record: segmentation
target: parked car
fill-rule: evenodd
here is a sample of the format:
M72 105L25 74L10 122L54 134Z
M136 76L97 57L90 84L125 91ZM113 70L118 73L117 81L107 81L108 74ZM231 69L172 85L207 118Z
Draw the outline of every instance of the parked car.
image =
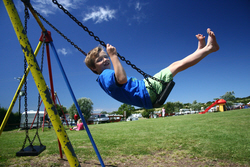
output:
M110 121L109 116L108 118L105 114L101 114L99 115L91 115L89 119L87 120L89 124L90 123L98 124L101 123L109 123Z
M126 121L134 121L138 120L138 117L129 116Z
M97 122L97 115L92 115L88 118L87 122L91 124L95 122Z

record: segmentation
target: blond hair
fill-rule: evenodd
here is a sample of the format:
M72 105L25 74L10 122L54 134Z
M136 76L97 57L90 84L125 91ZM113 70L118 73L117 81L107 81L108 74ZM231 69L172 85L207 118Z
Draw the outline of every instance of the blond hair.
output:
M95 71L91 69L94 68L95 68L95 60L98 56L98 54L102 51L104 51L104 48L100 45L96 47L90 51L88 53L84 61L87 67L92 70L95 74L99 74Z
M80 119L78 119L77 124L83 123L82 122L82 120Z

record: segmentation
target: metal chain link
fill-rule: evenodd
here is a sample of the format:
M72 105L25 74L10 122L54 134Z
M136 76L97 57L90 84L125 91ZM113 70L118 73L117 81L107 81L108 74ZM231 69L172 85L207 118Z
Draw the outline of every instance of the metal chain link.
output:
M72 41L61 32L55 27L47 20L33 8L31 5L27 4L25 5L29 5L30 9L31 9L43 20L53 29L65 39L79 51L86 56L88 54L85 52L80 48Z
M134 64L133 64L128 60L126 60L126 58L117 53L117 56L128 65L129 65L139 73L145 78L149 85L149 87L157 96L158 97L159 95L154 88L148 78L150 78L154 80L159 82L164 85L166 85L169 83L154 77L146 73L140 69ZM99 37L94 35L95 34L91 31L79 21L67 10L60 4L56 1L58 0L52 0L53 3L57 5L59 9L63 10L63 12L69 16L76 24L83 28L84 31L88 32L89 35L93 37L96 41L100 43L100 45L104 46L106 49L106 45L104 41L101 41ZM27 4L25 5L27 5L43 20L57 32L63 37L76 48L86 56L87 54L83 51L68 38L56 28L48 21L35 10L31 5Z
M145 78L148 83L150 87L150 90L151 88L158 97L159 95L154 88L151 83L148 79L148 78L152 78L152 79L157 81L161 83L162 84L166 85L169 83L154 77L146 73L140 69L135 65L130 62L130 61L125 59L125 57L121 56L118 52L117 55L121 60L126 62L127 65L129 65L138 72ZM88 32L90 36L95 37L93 38L103 46L106 48L106 46L105 42L101 41L99 37L94 35L95 34L91 31L79 21L67 10L60 4L56 1L58 0L52 0L53 3L57 5L59 9L63 10L63 12L69 16L73 21L81 27L82 27L84 31Z
M25 11L24 9L25 17L25 26L24 31L25 29L25 34L27 34L27 20L30 18L28 10L28 8L25 4Z
M38 102L37 117L37 128L36 133L31 143L33 143L36 137L36 135L39 141L40 145L42 145L41 140L38 133L39 123L39 118L40 104L41 97L39 93L38 94ZM44 54L45 42L45 38L46 40L45 35L46 35L44 31L43 36L43 46L42 51L41 62L40 69L42 74L43 68Z
M24 149L26 141L27 141L28 138L29 142L31 142L31 141L28 134L28 116L27 109L28 111L27 106L28 106L27 101L27 76L26 71L27 67L27 63L25 55L24 56L24 81L25 79L24 84L24 94L25 98L24 96L25 101L24 105L25 111L25 125L26 137L23 144L22 149ZM27 20L29 19L29 15L27 7L25 5L25 25L24 30L26 35L27 33Z

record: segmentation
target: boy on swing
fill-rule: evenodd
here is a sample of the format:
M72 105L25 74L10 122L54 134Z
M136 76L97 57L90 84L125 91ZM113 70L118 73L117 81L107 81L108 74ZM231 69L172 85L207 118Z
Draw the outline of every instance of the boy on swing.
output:
M108 43L106 46L107 54L101 46L99 46L91 50L87 55L85 59L85 64L95 73L99 75L97 81L103 90L109 95L120 102L145 108L149 109L153 107L153 105L156 100L156 94L152 90L147 88L148 84L145 79L141 80L131 77L127 77L126 73L118 58L116 48ZM205 41L205 36L200 34L196 35L198 42L198 46L197 50L188 56L181 60L175 62L170 65L166 68L154 75L154 77L167 82L171 81L176 74L196 64L208 55L219 50L219 46L217 43L214 32L209 28L207 30L208 36L207 45ZM158 94L164 89L164 85L150 78L148 78L154 88ZM114 70L111 70L111 61L113 64Z

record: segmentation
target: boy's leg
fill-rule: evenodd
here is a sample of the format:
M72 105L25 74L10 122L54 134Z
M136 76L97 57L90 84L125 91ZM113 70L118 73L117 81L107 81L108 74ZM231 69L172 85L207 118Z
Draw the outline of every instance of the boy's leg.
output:
M198 46L197 50L204 48L206 45L205 38L206 37L201 34L197 34L196 36L198 40Z
M156 78L157 78L166 82L169 82L174 79L173 78L172 73L169 68L166 68L162 70L153 76ZM148 78L149 82L151 83L157 94L160 94L165 87L166 86L162 84L157 81L154 80L150 78ZM198 41L198 46L197 50L204 48L206 44L205 41L205 37L202 35L200 34L196 35L196 36L199 42ZM144 81L151 99L152 103L154 103L157 97L157 96L154 91L153 91L150 89L148 89L149 85L147 81L145 79Z
M154 77L159 79L160 80L167 82L169 82L173 79L171 71L167 68L166 68L162 70L161 71L154 75ZM165 87L166 86L157 81L152 79L153 78L148 78L148 80L151 84L152 86L155 90L157 94L160 94ZM154 91L150 88L149 84L146 80L145 78L144 81L144 82L148 92L151 100L153 104L156 101L157 97L157 96Z
M217 43L214 32L212 31L208 28L207 30L208 36L209 34L206 46L204 46L205 40L205 39L202 35L198 34L196 37L198 38L199 42L198 47L196 51L190 55L179 61L177 61L171 64L168 68L171 72L173 77L178 73L196 64L208 55L213 52L217 52L215 51L219 50L219 46Z

